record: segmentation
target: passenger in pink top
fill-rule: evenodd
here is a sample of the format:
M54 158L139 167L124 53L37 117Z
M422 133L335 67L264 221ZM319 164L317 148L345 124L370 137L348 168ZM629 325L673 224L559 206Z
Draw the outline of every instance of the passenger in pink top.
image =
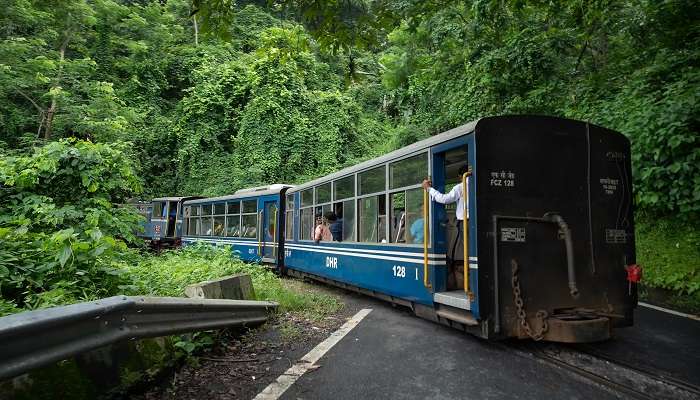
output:
M328 226L326 219L319 215L316 218L316 226L314 232L314 240L317 244L321 241L332 241L332 234Z

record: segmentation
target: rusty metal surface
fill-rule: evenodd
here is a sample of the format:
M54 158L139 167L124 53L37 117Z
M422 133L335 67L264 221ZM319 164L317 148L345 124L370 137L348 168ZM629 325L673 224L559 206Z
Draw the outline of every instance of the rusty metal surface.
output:
M603 341L610 338L611 328L611 324L609 319L605 317L586 320L565 320L554 317L548 319L548 329L544 336L544 340L565 343L586 343Z
M137 339L219 328L255 326L266 322L269 312L277 308L277 303L262 301L192 299L163 297L138 297L116 296L100 300L22 313L0 318L0 379L6 379L69 357L122 340Z

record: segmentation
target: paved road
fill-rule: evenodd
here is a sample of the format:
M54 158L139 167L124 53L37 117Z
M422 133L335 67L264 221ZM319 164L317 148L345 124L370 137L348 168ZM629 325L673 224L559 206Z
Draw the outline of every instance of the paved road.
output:
M581 346L583 348L595 350L595 352L629 364L641 369L653 371L691 384L700 387L700 322L640 306L636 311L635 320L635 326L631 328L618 330L613 340L596 344Z
M606 390L582 381L569 373L531 359L516 355L499 345L495 345L460 332L416 317L400 308L393 308L386 303L355 295L346 295L350 307L374 309L369 315L319 361L321 367L302 376L281 398L286 399L492 399L516 398L523 399L559 398L600 400L618 398Z

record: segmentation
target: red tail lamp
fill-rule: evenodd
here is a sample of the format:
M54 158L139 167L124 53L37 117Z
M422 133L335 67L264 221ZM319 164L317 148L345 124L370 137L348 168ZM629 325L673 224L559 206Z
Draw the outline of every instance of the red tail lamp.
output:
M625 266L625 269L627 273L627 280L631 283L638 283L641 281L642 275L642 268L640 265L636 264L632 264L632 265Z

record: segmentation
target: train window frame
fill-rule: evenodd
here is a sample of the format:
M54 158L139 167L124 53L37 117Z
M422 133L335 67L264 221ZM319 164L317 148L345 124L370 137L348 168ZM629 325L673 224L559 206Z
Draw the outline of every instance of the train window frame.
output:
M257 239L260 230L258 214L258 200L254 198L252 199L241 199L242 206L241 204L240 233L240 238L249 239ZM255 216L255 232L254 236L246 236L243 231L243 225L244 219L251 216ZM255 212L245 212L245 207L244 205L247 201L249 205L255 202L256 207Z
M315 189L314 187L310 187L303 190L299 191L300 195L300 209L303 208L309 207L314 205L315 195ZM305 202L307 196L311 196L310 197L311 202L309 203Z
M357 193L356 174L352 174L332 180L332 199L333 203L335 203L343 200L352 199L356 197ZM346 179L351 179L352 193L351 195L342 197L338 197L338 182L348 180Z
M191 206L182 204L182 216L181 223L182 221L181 230L181 236L187 236L187 231L189 224L189 220L191 217Z
M285 236L286 240L294 240L294 226L295 204L294 200L295 194L291 193L286 195L286 199L285 222Z
M241 237L241 201L237 199L235 200L226 202L226 212L224 235L226 237L232 237L237 238ZM230 234L229 219L238 220L237 225L237 235ZM237 207L230 207L237 204Z
M241 204L240 200L237 199L233 201L227 201L226 204L226 214L229 215L240 215L241 213ZM234 209L232 212L232 207L233 205L237 205L237 210Z
M427 164L426 169L427 176L430 176L432 172L432 155L429 149L408 154L398 158L387 161L387 195L386 199L387 203L387 213L388 243L395 246L418 247L423 247L424 243L413 243L397 242L393 236L394 232L392 228L393 218L393 207L392 200L395 194L400 193L404 193L404 202L408 197L408 192L417 189L422 189L422 180L426 177L420 177L418 182L414 184L399 187L391 188L391 178L392 166L416 157L425 155ZM432 207L432 201L428 198L428 219L432 218L433 212ZM431 245L432 224L429 225L428 246Z
M393 194L422 188L422 181L425 177L419 177L419 183L390 189L390 180L391 166L399 162L415 157L425 156L427 163L427 176L431 176L433 157L429 147L427 148L357 170L340 177L331 180L331 198L330 207L333 211L338 203L343 203L343 208L347 202L352 202L354 215L352 238L343 238L343 242L364 244L369 245L411 247L423 247L424 243L412 243L396 242L392 236L392 206L391 201ZM377 197L378 217L383 216L384 220L383 234L386 239L385 243L378 240L374 242L360 242L361 220L360 202L367 197ZM313 229L309 239L302 239L302 210L312 209L313 227L315 228L316 207L328 205L330 203L309 204L302 207L301 198L303 192L312 193L312 199L316 201L315 188L329 182L321 182L310 187L301 188L294 192L300 194L300 206L294 208L298 213L293 219L298 225L293 232L298 235L297 241L313 242ZM383 190L361 194L361 174L384 167L384 185ZM340 198L336 196L336 182L349 178L353 179L354 195ZM428 247L432 245L431 241L433 230L432 224L430 224L427 240ZM432 218L433 212L433 206L432 201L428 200L428 219ZM385 214L378 214L383 207ZM381 224L380 218L377 224ZM383 204L379 205L380 200Z
M398 189L419 186L421 186L422 181L428 176L429 166L429 154L426 150L421 152L415 153L393 160L387 163L388 173L387 191L400 190ZM421 157L425 156L425 175L418 177L418 182L414 184L403 185L399 186L394 186L393 171L393 167L407 162L415 158Z
M213 215L211 214L213 207L213 203L207 203L201 205L202 212L205 212L205 208L209 209L209 214L202 214L199 219L200 219L200 230L197 236L208 237L213 237ZM211 230L211 234L204 234L205 228L205 220L207 217L209 220L209 225Z
M316 199L315 192L315 186L308 188L299 191L300 195L299 220L297 232L298 236L298 240L304 242L314 242L313 233L315 230L315 206L316 208L315 199ZM304 223L303 218L306 212L310 210L311 212L311 231L307 232L309 234L308 238L305 238L304 231ZM303 203L305 193L311 195L311 204Z
M379 194L386 193L387 189L387 177L388 163L385 162L381 164L372 166L365 169L356 173L356 197L358 198L366 196ZM369 192L363 192L362 183L362 175L381 169L382 167L384 170L383 178L384 182L383 189Z
M314 205L324 205L332 202L332 193L333 195L332 186L332 181L327 181L329 182L322 183L314 187ZM326 186L328 195L327 200L323 201L319 200L320 194L326 192Z
M210 236L217 237L225 237L226 229L226 209L227 207L226 202L220 202L216 202L212 203L212 235ZM221 225L221 234L219 235L216 234L216 223L217 219L223 219L223 223ZM217 212L217 206L223 206L223 210L219 209L218 211L223 211L223 213Z
M162 201L158 200L160 201L153 201L152 203L152 219L160 220L164 219L163 212L167 203L166 201ZM157 218L153 218L154 216ZM158 210L158 212L155 211Z

